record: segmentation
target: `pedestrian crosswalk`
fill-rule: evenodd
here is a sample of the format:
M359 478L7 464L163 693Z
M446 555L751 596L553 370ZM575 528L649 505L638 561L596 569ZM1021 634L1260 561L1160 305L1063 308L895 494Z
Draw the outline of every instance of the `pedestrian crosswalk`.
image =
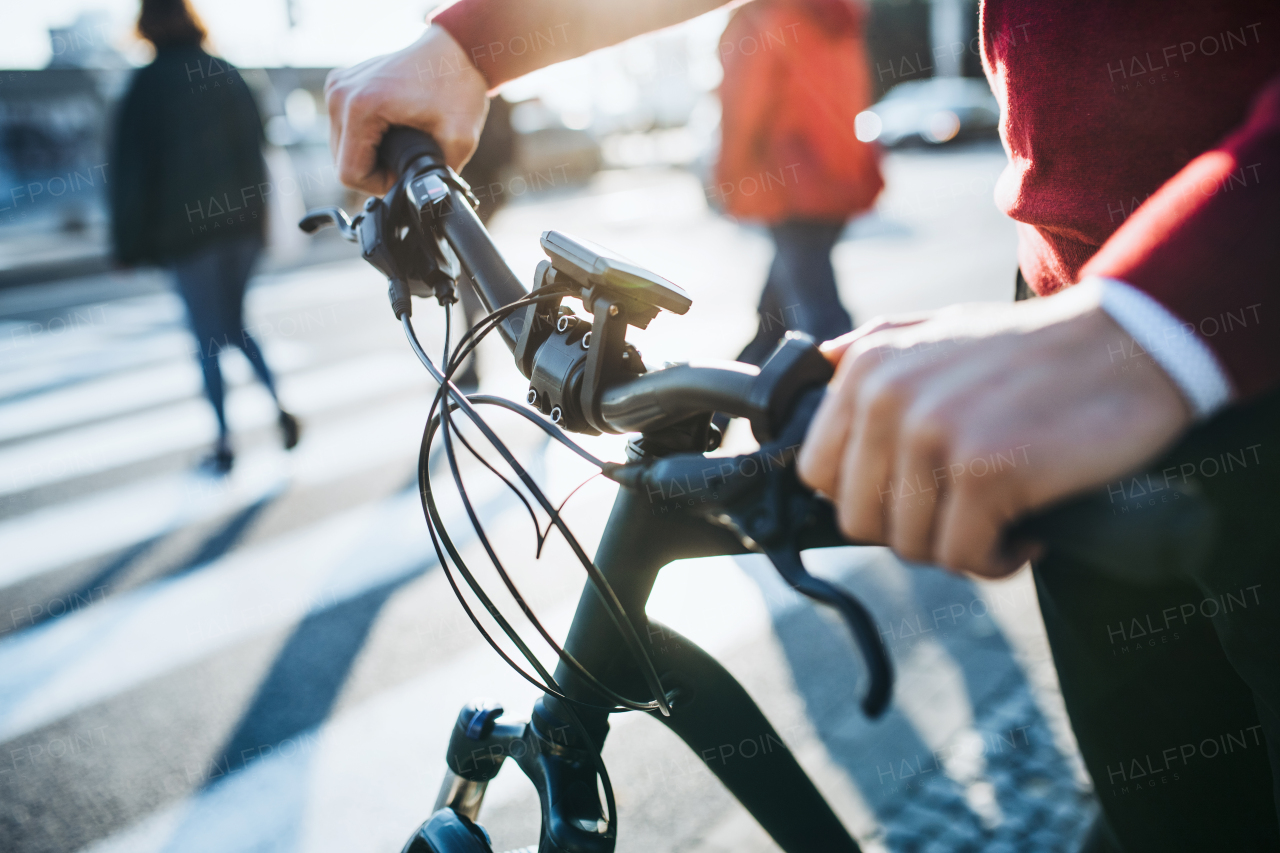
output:
M384 282L357 260L260 276L248 299L250 323L279 379L282 400L306 425L294 452L280 450L271 401L236 352L223 357L238 455L231 476L216 480L193 470L215 433L179 303L156 278L113 276L0 292L0 850L114 853L265 851L369 853L397 850L427 815L443 772L442 751L461 703L477 696L499 697L514 716L525 716L536 692L492 654L453 599L423 524L415 476L420 437L433 389L386 309ZM868 849L895 849L904 818L887 817L904 793L887 793L876 770L898 759L989 736L992 726L1025 727L1038 747L987 762L1004 779L1048 779L1042 790L1069 806L1058 818L1066 851L1088 815L1059 709L1030 688L1018 661L1043 651L1009 624L986 621L893 648L905 683L918 692L875 727L853 712L860 673L839 629L786 589L760 558L713 558L674 565L660 577L648 610L722 658L759 701ZM640 714L616 717L606 751L621 809L620 851L713 851L710 830L741 814L705 768L674 738ZM554 537L543 560L533 561L532 527L520 504L494 478L475 477L471 497L540 617L563 638L581 587L581 572ZM885 625L982 590L950 577L920 578L879 550L845 549L815 557L816 568L858 590ZM490 785L484 814L498 850L517 850L537 839L537 797L514 769ZM570 454L527 427L510 434L518 455L555 495L564 496L592 473ZM980 764L929 783L930 809L962 815L973 838L995 838L972 810L989 783ZM571 524L590 549L607 516L614 487L597 476L569 504ZM484 564L461 505L441 494L441 509L466 556ZM1048 807L997 781L995 815ZM426 304L416 319L428 353L440 349L438 315ZM759 828L749 825L734 849L773 850ZM979 677L955 660L977 647L990 669ZM602 437L591 452L620 459L622 438ZM519 398L518 376L491 372L499 391ZM757 277L754 268L729 275L716 266L715 281ZM704 248L690 229L685 257Z
M86 306L45 304L34 314L60 312L96 318L51 336L48 321L9 320L26 337L0 354L0 495L9 499L0 522L0 743L23 746L28 761L0 762L0 783L15 786L0 809L21 808L34 770L60 791L41 819L14 827L4 849L40 849L59 812L96 793L77 788L74 763L35 765L52 757L31 753L31 744L69 720L82 727L122 699L136 714L173 711L174 696L154 704L153 687L167 677L343 609L379 590L395 590L422 578L433 588L424 617L462 637L464 625L438 573L413 482L418 442L432 388L392 323L372 323L378 304L348 285L321 294L327 312L315 310L316 288L299 286L306 272L269 282L253 293L251 310L282 333L267 339L267 357L279 373L281 395L307 425L303 443L289 455L272 442L274 407L233 356L223 358L231 382L228 415L243 446L231 477L211 480L190 466L214 436L214 425L173 297L162 291ZM255 784L257 765L211 799L199 792L219 777L216 758L180 749L170 752L190 790L159 808L135 805L104 825L76 825L69 849L98 843L139 850L137 837L175 812L229 817L216 804L232 795L237 810L283 803L280 792L243 801L234 793ZM501 664L476 639L460 659L429 660L417 690L438 693L440 686L501 677ZM158 551L202 528L215 532L177 554L143 583L119 582ZM472 495L487 517L513 527L515 500L490 482ZM330 738L321 713L320 726L294 727L255 752L289 758L290 744ZM434 744L461 703L421 702L441 717L429 734L418 720L394 737L418 736ZM106 760L127 736L116 722L101 729L96 759ZM153 846L191 848L192 814ZM247 850L280 830L264 824L243 840ZM23 315L20 292L0 295L0 309ZM208 543L239 523L239 540L210 551ZM346 279L368 283L363 267L343 264ZM466 529L460 506L444 506L453 527ZM573 590L562 590L559 622L567 620ZM225 850L226 832L209 835L211 844ZM144 758L137 774L162 771ZM361 483L383 470L382 486ZM111 784L137 783L120 772ZM230 710L215 725L236 723ZM372 631L374 616L357 630Z

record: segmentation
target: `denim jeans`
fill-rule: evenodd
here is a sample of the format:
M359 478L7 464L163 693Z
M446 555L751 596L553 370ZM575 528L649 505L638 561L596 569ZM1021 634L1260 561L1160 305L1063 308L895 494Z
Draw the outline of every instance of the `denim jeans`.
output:
M784 221L770 229L777 248L758 308L760 320L756 336L741 353L738 360L759 365L766 360L787 331L802 331L821 341L836 337L853 329L852 318L839 300L831 252L845 226L844 221L798 220Z
M243 322L243 301L250 272L263 246L258 237L240 237L214 243L176 260L171 265L176 287L186 306L189 325L198 345L197 356L202 370L206 395L216 414L221 437L226 438L228 431L224 406L224 384L217 357L225 347L236 346L243 352L260 380L275 398L274 380L257 344Z

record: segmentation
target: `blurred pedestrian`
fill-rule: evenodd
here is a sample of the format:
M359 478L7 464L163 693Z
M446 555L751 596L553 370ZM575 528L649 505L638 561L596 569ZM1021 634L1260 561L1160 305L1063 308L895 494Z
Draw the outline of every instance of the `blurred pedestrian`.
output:
M264 134L258 109L237 68L202 49L208 34L187 0L143 0L137 25L138 33L155 47L155 61L135 73L117 115L111 157L111 195L113 250L121 265L156 264L169 269L186 306L190 327L196 339L206 394L217 417L219 436L205 467L218 475L230 471L234 459L224 407L224 383L217 358L223 349L238 346L276 402L284 447L291 450L299 440L299 422L279 405L275 383L259 346L243 323L243 300L250 272L263 247L267 211L264 199L270 191L261 149Z
M716 193L726 212L734 217L761 221L769 227L776 249L759 306L759 326L755 337L740 354L740 361L761 364L788 330L804 331L822 342L852 330L854 321L839 300L831 252L850 217L869 208L883 186L877 149L855 138L854 117L872 103L863 30L867 12L861 0L757 0L734 11L718 45L725 75L720 90L722 105L722 143L716 174Z

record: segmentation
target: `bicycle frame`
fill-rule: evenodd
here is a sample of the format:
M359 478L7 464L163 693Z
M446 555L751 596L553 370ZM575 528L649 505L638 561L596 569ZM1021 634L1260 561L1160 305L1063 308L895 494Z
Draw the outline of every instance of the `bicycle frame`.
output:
M671 697L672 715L652 714L678 735L787 853L816 850L851 853L860 849L779 735L740 683L712 656L670 628L647 618L644 608L660 569L678 559L748 553L736 536L688 512L687 504L675 499L655 501L632 490L620 489L594 560L613 587L641 637L645 639ZM616 828L586 830L599 816L581 811L592 804L563 795L563 780L579 781L590 775L594 794L594 768L582 760L571 737L553 736L546 729L570 730L553 724L561 702L546 695L538 704L543 726L497 723L489 735L451 745L451 766L474 766L479 755L487 763L512 757L538 789L543 809L543 831L538 853L606 853L614 848ZM645 685L591 586L583 591L564 647L615 691L641 695ZM482 803L484 782L467 782L450 770L435 808L449 808L474 820ZM602 700L563 664L555 676L567 695L595 705ZM577 710L578 716L601 747L608 728L607 713Z

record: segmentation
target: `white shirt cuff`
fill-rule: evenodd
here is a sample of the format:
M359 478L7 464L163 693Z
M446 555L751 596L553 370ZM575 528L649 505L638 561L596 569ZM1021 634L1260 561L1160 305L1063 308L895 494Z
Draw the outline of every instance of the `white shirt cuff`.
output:
M1136 344L1159 365L1177 386L1199 419L1207 418L1229 403L1234 393L1229 379L1213 351L1196 333L1193 324L1183 322L1150 296L1122 280L1095 276L1084 279L1078 286L1100 289L1100 304L1103 310L1133 338Z

